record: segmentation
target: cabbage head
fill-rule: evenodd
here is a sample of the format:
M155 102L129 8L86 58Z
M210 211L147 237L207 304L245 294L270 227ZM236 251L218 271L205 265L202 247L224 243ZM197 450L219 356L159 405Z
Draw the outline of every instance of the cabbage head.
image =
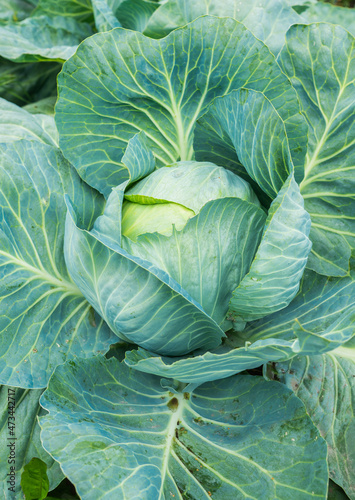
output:
M87 299L105 320L116 335L122 339L163 355L184 355L199 348L212 349L220 345L226 331L243 328L246 321L262 317L286 306L296 294L311 246L308 237L310 222L293 176L289 176L270 207L268 215L248 182L233 172L209 162L182 161L157 169L144 141L144 134L140 133L131 140L123 160L131 178L112 190L103 213L96 221L91 231L78 227L80 218L69 203L70 212L67 219L65 252L67 264L73 279Z

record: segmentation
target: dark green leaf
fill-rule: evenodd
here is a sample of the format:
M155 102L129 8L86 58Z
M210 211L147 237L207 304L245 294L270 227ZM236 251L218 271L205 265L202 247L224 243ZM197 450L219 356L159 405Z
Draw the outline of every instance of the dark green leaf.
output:
M47 471L47 464L38 458L34 457L30 461L27 465L24 466L24 470L21 476L21 486L23 491L25 495L26 500L43 500L46 498L49 488L49 482L46 471Z

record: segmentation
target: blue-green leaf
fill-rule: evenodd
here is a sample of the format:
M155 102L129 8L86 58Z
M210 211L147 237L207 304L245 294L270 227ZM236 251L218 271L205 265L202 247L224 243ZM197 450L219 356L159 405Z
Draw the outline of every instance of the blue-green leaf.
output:
M302 18L306 23L317 22L328 22L333 24L337 24L348 30L351 34L355 36L355 12L353 8L347 8L343 6L339 6L321 2L316 2L302 12Z
M69 193L77 207L86 207L86 223L90 225L102 208L103 201L101 196L83 184L74 170L57 149L36 141L17 141L0 146L0 297L2 314L0 318L0 383L30 388L45 387L54 368L68 357L93 355L100 351L106 352L114 337L101 318L97 318L89 305L69 276L65 265L63 248L66 208L63 193Z
M135 343L155 352L170 355L181 355L200 347L211 348L218 346L224 334L215 321L206 314L199 303L190 296L177 282L164 271L148 261L132 255L122 248L119 243L99 230L87 231L76 226L77 217L73 207L68 200L69 211L66 224L65 255L70 275L86 298L105 320L115 334L124 340ZM120 202L115 191L108 201L104 215L110 218L111 200L116 208Z
M74 19L61 17L38 16L28 18L20 22L4 25L0 24L0 55L5 58L17 62L28 62L46 60L55 60L62 61L67 59L73 55L79 43L85 38L93 34L90 26L83 23L78 23Z
M187 394L182 387L172 392L167 388L163 388L158 377L132 370L112 358L108 360L98 357L91 360L78 360L59 367L50 382L48 391L42 396L41 404L51 413L40 419L42 443L59 462L64 472L74 484L82 500L99 500L109 496L118 500L126 498L144 500L182 498L223 500L227 498L272 500L279 498L285 500L297 499L325 498L328 484L325 442L319 436L299 399L280 383L265 381L262 377L237 376L204 385Z
M73 0L39 0L38 4L35 10L32 14L32 16L39 16L46 15L52 17L60 16L73 19L77 21L85 21L90 22L93 16L91 0L79 0L81 1Z
M29 1L21 0L0 0L0 21L19 21L27 17L31 12L34 8L33 4Z
M306 271L303 276L299 293L287 308L264 319L251 323L244 331L239 333L241 345L247 340L254 342L260 339L272 338L291 339L295 337L295 328L297 324L298 335L302 338L302 329L306 337L312 337L322 343L324 350L330 350L350 339L354 333L353 322L348 320L355 314L355 274L353 270L349 277L339 278L328 278L317 274L311 271ZM323 331L334 341L330 342L326 338L322 340ZM340 330L338 329L343 317L348 319ZM319 343L315 353L319 353Z
M297 318L293 328L293 329L298 338L295 344L294 348L296 352L300 352L305 355L310 354L319 353L319 354L334 350L344 344L354 335L355 313L355 307L351 307L341 314L338 314L331 324L324 330L318 333L316 333L302 326L302 325ZM352 300L355 301L355 295Z
M222 328L226 315L233 290L237 287L248 271L259 244L266 217L263 211L252 203L236 198L224 198L208 202L195 217L189 219L184 228L178 231L174 226L171 237L156 233L149 233L140 235L135 243L128 238L123 239L122 246L131 254L149 261L158 268L166 272L168 276L181 285L184 290L200 304L205 312Z
M273 53L277 54L284 43L285 33L290 25L301 21L301 17L283 0L251 0L247 2L243 2L239 0L229 0L210 2L206 2L206 0L168 0L161 5L151 18L146 28L145 32L148 36L159 37L167 35L170 31L184 25L200 16L208 14L220 17L231 17L243 23L255 36L263 41L270 49Z
M293 342L275 339L268 339L259 341L249 346L232 349L225 346L218 348L212 352L208 352L199 355L198 353L192 357L176 358L162 357L152 354L145 350L140 348L136 351L130 351L126 353L125 362L130 367L145 373L149 373L160 376L172 378L186 383L201 384L207 382L229 377L245 370L255 368L270 361L277 361L291 358L296 355L293 350Z
M56 96L51 96L38 100L40 101L30 103L24 106L23 105L23 109L34 115L42 115L44 114L50 116L54 116L54 108L56 101Z
M296 163L299 159L300 137L290 143L288 139L285 124L269 100L262 93L244 89L240 89L215 100L206 114L198 122L195 134L194 146L197 159L209 159L230 169L245 178L250 178L273 200L294 168L292 161L293 152L290 147L298 152L294 154ZM235 165L226 163L231 147L236 152ZM295 168L296 179L301 180L303 175L299 168ZM305 136L302 146L306 146Z
M95 17L95 23L98 31L106 31L118 27L122 27L136 31L143 32L146 27L148 22L155 10L159 7L159 3L155 1L143 0L92 0Z
M122 27L133 30L143 32L145 29L152 15L159 6L158 2L154 0L153 1L145 0L124 0L120 5L116 11L116 15L120 22Z
M147 176L155 169L155 161L151 151L147 148L145 132L141 132L130 139L124 155L122 159L123 169L115 174L115 180L119 185L110 191L106 189L106 185L104 179L101 185L103 192L107 195L111 192L108 198L104 213L97 218L91 233L103 236L114 244L121 244L122 206L125 189L128 184L138 180L145 176Z
M193 131L197 118L204 113L214 98L241 87L246 87L264 92L282 117L293 130L296 125L298 135L300 117L298 101L288 79L284 76L268 48L241 24L230 18L203 17L183 28L175 31L162 40L153 40L133 31L118 28L106 33L100 33L89 38L80 45L76 54L65 64L58 80L59 98L56 108L56 120L60 136L60 144L66 157L74 164L83 180L88 180L89 174L92 186L99 188L93 180L95 175L100 176L101 169L114 172L122 168L122 157L128 141L133 135L142 130L146 133L149 145L157 159L159 166L193 158ZM107 187L115 187L108 178Z
M117 27L121 27L121 25L114 13L115 11L122 2L122 0L91 0L94 14L96 30L101 31L107 31Z
M2 458L0 465L0 495L2 499L7 500L22 498L20 481L23 468L33 457L37 457L47 464L47 473L49 481L50 489L54 489L64 477L59 465L43 448L40 438L40 428L36 417L48 413L39 406L39 398L44 390L26 390L8 386L0 386L0 454ZM15 477L14 491L7 489L13 485L7 482L13 479L8 476L14 469ZM11 448L7 445L14 443Z
M270 208L261 242L249 271L234 292L230 302L230 319L234 320L251 321L261 318L286 307L297 294L311 246L308 236L310 228L310 219L308 213L304 210L302 197L299 192L299 188L291 174L272 204Z
M344 358L335 351L322 356L301 356L284 363L276 363L274 367L279 380L288 386L304 403L311 418L328 444L328 460L330 477L345 490L350 499L355 498L355 470L354 466L355 460L355 381L354 377L355 363L355 351L352 359Z
M309 127L309 140L305 166L304 178L300 186L301 193L305 200L305 208L311 214L312 226L310 235L313 245L311 254L308 261L309 268L327 276L344 276L348 274L351 249L355 247L355 132L354 118L355 106L355 48L354 37L342 28L334 25L318 23L310 25L298 25L291 27L287 34L287 42L280 54L279 61L283 70L291 80L299 96Z
M138 133L129 140L127 147L121 161L123 166L113 171L107 164L97 172L88 171L86 176L89 183L95 184L102 193L107 197L111 194L113 188L118 189L124 192L125 187L130 183L136 181L152 172L155 167L155 159L150 149L147 144L147 139L144 132ZM116 216L119 218L120 214Z
M55 129L54 117L48 116L45 125L41 119L40 116L34 115L24 109L19 107L12 103L0 98L0 109L1 117L0 130L1 142L11 142L23 139L38 141L53 146L57 146L57 143L53 137L53 134L49 135L46 129L51 127Z

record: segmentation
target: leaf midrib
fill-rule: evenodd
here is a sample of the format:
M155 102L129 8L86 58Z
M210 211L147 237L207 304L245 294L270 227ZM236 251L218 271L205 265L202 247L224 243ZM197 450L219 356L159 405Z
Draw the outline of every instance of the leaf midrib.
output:
M0 250L0 256L7 258L7 262L13 264L19 268L31 273L38 279L49 284L50 285L67 292L72 295L76 295L81 296L82 294L77 286L73 283L69 281L63 279L59 279L53 276L45 270L46 269L41 270L31 265L25 261L15 257L8 253Z
M342 85L340 87L339 93L335 102L332 114L329 119L329 121L323 112L319 100L318 103L318 107L324 118L326 126L322 135L321 139L320 139L311 159L305 164L304 171L304 178L300 185L300 189L302 194L302 187L305 187L307 179L311 174L313 167L318 165L317 160L318 156L327 140L328 133L332 126L335 118L335 114L337 109L338 104L343 93L347 86L347 81L349 73L350 63L350 58L348 58L347 68ZM309 158L308 155L307 153L307 158Z

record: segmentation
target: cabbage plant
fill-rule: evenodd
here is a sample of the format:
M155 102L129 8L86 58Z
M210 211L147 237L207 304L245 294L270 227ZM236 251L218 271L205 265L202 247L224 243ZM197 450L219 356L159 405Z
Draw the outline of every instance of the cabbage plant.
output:
M0 231L1 307L0 400L6 416L9 393L16 401L17 477L12 491L7 483L7 464L0 464L3 498L22 498L20 474L34 456L43 461L40 498L67 476L83 499L290 499L328 499L335 482L346 498L354 499L354 324L355 302L354 267L355 229L354 150L354 38L349 32L350 16L342 26L320 22L307 24L330 10L308 1L227 1L222 5L170 0L163 2L136 0L130 3L97 0L80 5L68 0L62 4L40 1L29 18L27 1L19 22L2 21L0 33L19 32L15 57L7 46L0 55L19 65L61 64L54 118L52 84L42 100L22 107L0 98ZM79 26L81 35L72 33L68 49L57 45L55 33L51 35L52 46L22 49L21 32L42 23L43 30L72 23ZM9 427L3 426L1 455L8 456Z

